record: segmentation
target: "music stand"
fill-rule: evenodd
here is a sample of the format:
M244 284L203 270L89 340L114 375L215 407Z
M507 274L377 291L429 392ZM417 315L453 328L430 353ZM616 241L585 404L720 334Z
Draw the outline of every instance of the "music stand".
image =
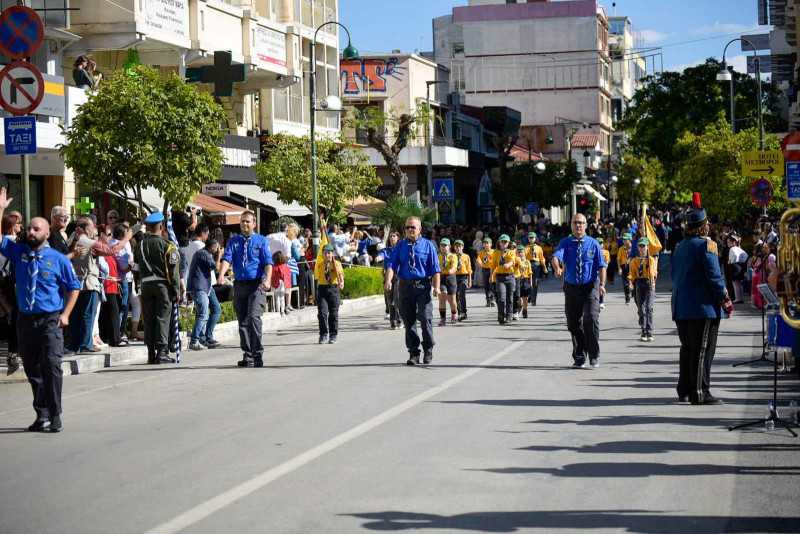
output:
M793 437L799 437L791 428L800 428L800 425L793 424L780 418L777 411L777 378L778 374L777 355L776 351L776 357L772 361L774 365L772 410L769 417L764 418L729 427L729 431L765 423L771 420L788 430ZM780 301L777 295L768 284L759 284L757 287L769 304L764 309L769 308L771 315L778 315L780 308ZM763 350L766 351L766 343ZM776 336L777 334L777 325L776 327Z
M756 285L759 291L760 291L762 296L767 302L767 306L761 306L762 345L762 353L759 358L737 363L731 366L736 367L746 365L751 365L763 362L772 363L771 359L767 358L767 345L765 324L766 320L766 311L767 307L773 305L774 303L765 293L769 292L771 297L774 296L775 301L779 306L779 301L777 300L777 296L768 284L765 283ZM765 269L766 259L764 259L758 269L760 270L763 278L764 271ZM775 356L777 360L777 352Z

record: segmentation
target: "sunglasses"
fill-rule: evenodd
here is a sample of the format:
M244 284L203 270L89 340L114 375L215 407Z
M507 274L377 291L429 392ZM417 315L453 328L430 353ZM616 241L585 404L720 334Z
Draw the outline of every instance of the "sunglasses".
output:
M405 229L408 230L415 230L419 227L411 226L406 226Z

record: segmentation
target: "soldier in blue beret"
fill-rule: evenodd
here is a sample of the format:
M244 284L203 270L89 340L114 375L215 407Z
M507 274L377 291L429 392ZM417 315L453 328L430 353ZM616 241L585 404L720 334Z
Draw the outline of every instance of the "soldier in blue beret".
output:
M676 324L681 345L680 354L680 371L677 391L680 402L690 401L694 405L715 405L724 403L710 394L710 370L715 352L720 321L723 311L728 318L733 309L719 265L716 242L708 239L709 225L705 210L701 207L699 193L694 193L693 206L687 213L684 237L673 254L671 269L673 288L671 305L672 317Z

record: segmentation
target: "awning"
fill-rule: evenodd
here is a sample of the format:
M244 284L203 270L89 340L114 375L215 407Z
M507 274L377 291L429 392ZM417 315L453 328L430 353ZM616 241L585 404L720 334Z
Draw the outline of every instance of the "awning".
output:
M162 211L163 209L164 202L159 191L152 187L148 187L141 190L141 199L147 209L151 211ZM138 198L133 190L127 190L126 193L129 198L129 202L133 205L139 207Z
M607 201L607 199L597 191L590 185L585 183L578 184L578 185L584 188L586 192L593 194L598 200L603 201Z
M278 200L277 193L270 191L264 192L258 185L250 184L228 184L229 193L230 192L274 209L279 216L301 217L311 215L311 211L307 208L296 203L286 204Z
M245 210L241 207L204 194L199 194L192 198L192 204L196 205L202 209L203 215L211 218L215 224L222 225L234 225L239 224L241 217Z
M346 215L354 219L355 225L368 225L372 223L372 216L374 211L386 203L382 200L372 197L360 197L353 200L349 201L345 207L345 211Z

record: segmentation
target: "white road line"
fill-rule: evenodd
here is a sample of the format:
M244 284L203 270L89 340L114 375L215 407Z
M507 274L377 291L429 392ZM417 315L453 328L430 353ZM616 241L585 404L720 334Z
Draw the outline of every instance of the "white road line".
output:
M464 381L523 345L523 342L516 342L500 352L492 356L470 369L401 403L341 434L278 465L202 503L172 519L147 531L146 534L163 534L176 533L197 523L238 500L262 488L283 476L292 472L331 451L357 438L435 396Z

